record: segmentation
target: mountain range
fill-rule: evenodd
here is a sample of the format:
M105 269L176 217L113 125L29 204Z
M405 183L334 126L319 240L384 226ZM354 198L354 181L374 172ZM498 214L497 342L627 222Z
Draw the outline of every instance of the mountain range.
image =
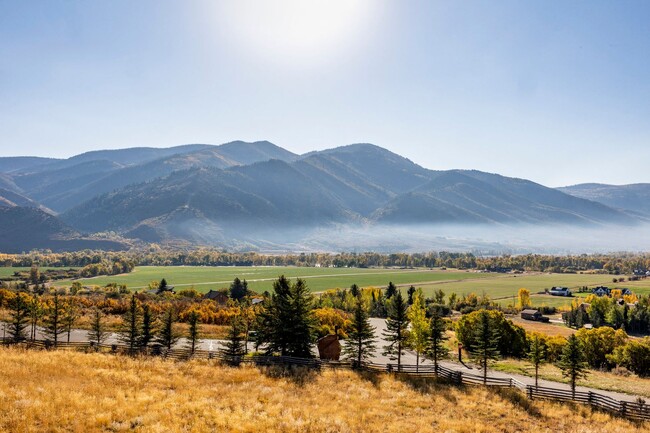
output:
M250 143L238 141L217 146L196 144L165 148L136 148L87 152L67 159L28 157L0 157L0 251L13 252L37 248L63 249L88 248L126 248L137 242L179 242L193 244L225 246L242 245L253 248L298 242L312 231L342 226L379 227L442 225L483 225L487 227L558 225L596 227L614 224L628 227L650 220L650 184L619 186L590 184L554 189L527 180L470 170L432 171L387 150L371 144L356 144L298 155L266 141ZM114 238L105 240L108 232Z

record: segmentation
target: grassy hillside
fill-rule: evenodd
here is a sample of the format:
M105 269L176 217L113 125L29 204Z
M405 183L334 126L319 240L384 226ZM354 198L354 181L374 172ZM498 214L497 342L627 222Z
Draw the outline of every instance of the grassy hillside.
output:
M21 432L213 432L479 432L606 432L614 433L650 431L649 427L636 425L581 406L528 401L515 391L500 392L478 388L459 389L451 386L420 382L405 382L386 376L361 377L349 371L330 371L297 377L283 377L275 371L263 372L254 368L227 368L203 361L184 363L147 359L132 359L107 355L64 352L43 352L0 349L0 360L4 379L0 383L0 431Z

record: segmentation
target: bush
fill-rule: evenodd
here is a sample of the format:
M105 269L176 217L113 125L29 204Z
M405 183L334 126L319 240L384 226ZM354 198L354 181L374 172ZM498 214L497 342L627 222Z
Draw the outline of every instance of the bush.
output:
M625 344L615 348L612 354L608 355L608 359L609 361L618 365L624 367L642 377L650 376L650 337L644 337L646 338L635 340L630 340Z

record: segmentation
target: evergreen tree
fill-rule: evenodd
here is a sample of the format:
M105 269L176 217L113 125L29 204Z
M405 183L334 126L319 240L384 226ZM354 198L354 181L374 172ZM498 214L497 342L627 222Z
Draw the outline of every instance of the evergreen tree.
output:
M580 341L575 335L571 335L567 340L567 343L563 349L558 362L558 366L562 371L563 376L569 378L572 391L573 398L575 398L576 381L587 376L588 366L582 345Z
M406 344L409 321L407 315L407 305L402 296L401 291L397 291L391 302L386 323L386 329L383 334L388 343L384 348L383 354L389 356L391 360L397 360L398 371L401 370L401 357Z
M350 288L350 292L353 297L356 298L359 296L360 296L361 292L357 284L352 284Z
M468 349L474 360L480 364L483 371L483 380L485 385L487 382L487 368L489 362L498 358L499 352L499 344L500 336L497 328L493 322L487 310L480 310L478 316L478 322L473 334L473 343Z
M429 320L426 317L426 313L420 290L420 292L415 296L411 296L413 304L408 309L407 316L411 326L406 345L416 352L416 372L419 371L419 365L420 355L425 352L428 345L430 326Z
M534 365L535 369L535 387L538 387L538 378L539 366L545 361L546 357L546 345L544 341L538 334L534 334L530 342L530 349L528 355L530 362Z
M290 339L289 350L290 356L303 357L312 357L312 344L314 343L315 331L315 321L311 312L312 308L313 298L303 279L299 279L292 285L291 296L291 311L293 318L290 329L292 335Z
M7 305L10 312L10 319L8 328L10 340L17 343L26 339L26 329L29 323L29 313L30 297L25 293L20 292L14 294L14 296L9 298Z
M162 322L160 330L158 334L155 339L156 342L164 347L169 350L172 348L179 338L174 326L175 318L173 307L170 307L164 314L162 318Z
M71 299L67 302L66 301L63 311L62 320L62 324L64 328L67 335L67 342L70 342L71 331L74 325L80 316L79 306Z
M64 312L65 306L63 301L57 293L54 293L53 297L49 301L45 310L45 314L43 323L44 327L43 331L47 338L51 340L56 348L59 340L59 336L65 332L64 323Z
M393 282L389 282L389 283L386 290L386 299L391 299L397 293L397 289Z
M90 329L88 333L88 337L89 341L94 343L98 346L102 344L108 337L103 319L103 314L99 308L95 308L92 312L91 319Z
M132 295L130 300L128 309L122 317L122 323L119 330L119 340L126 345L130 354L134 354L135 353L140 341L141 332L142 310L140 304L135 295Z
M433 309L430 321L429 340L427 350L427 355L433 359L435 369L437 372L439 359L447 355L448 350L444 343L449 338L446 334L447 325L445 320L438 309Z
M245 354L243 335L244 329L242 325L241 318L238 316L234 316L231 322L226 341L224 344L225 347L223 353L227 358L227 362L233 365L239 365L241 361L241 357Z
M162 294L165 292L170 290L168 286L168 284L165 278L163 278L160 282L158 286L158 288L156 294Z
M193 310L188 316L188 323L189 325L187 337L187 347L192 355L195 353L196 348L200 341L199 338L199 316L197 312Z
M230 286L230 290L229 291L231 299L238 301L240 301L245 298L248 294L248 285L246 280L240 280L237 276L233 281Z
M313 342L315 324L311 312L313 298L306 286L304 280L299 279L293 284L282 275L273 284L274 292L265 310L261 314L260 322L265 329L259 336L266 345L266 353L279 353L283 356L312 357L311 346Z
M343 351L346 358L352 360L357 368L365 361L373 355L375 351L375 343L374 332L375 328L371 326L368 315L362 301L361 296L357 296L352 321L348 328L348 338L344 341Z
M407 292L408 296L408 305L413 305L414 300L414 296L416 292L416 288L415 287L411 285L408 290Z
M155 336L155 320L152 314L150 306L147 304L142 305L142 320L141 331L138 340L138 348L142 350L146 350L150 343L154 340Z

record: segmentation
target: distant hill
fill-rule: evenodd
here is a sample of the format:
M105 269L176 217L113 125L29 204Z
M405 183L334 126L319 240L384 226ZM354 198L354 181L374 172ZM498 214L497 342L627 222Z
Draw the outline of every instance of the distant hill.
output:
M607 206L619 209L623 209L639 213L650 217L650 184L646 183L642 183L625 185L610 185L594 183L582 184L559 188L558 190L571 195L585 199L601 203Z
M432 174L430 182L395 198L382 208L375 212L374 219L385 222L396 223L430 223L434 222L455 223L500 223L504 224L523 223L538 224L542 223L565 224L623 223L634 224L634 219L623 213L599 204L567 195L527 180L505 177L493 174L475 171L444 171Z
M251 143L238 141L217 146L201 144L179 146L165 149L139 148L88 152L65 160L61 160L19 171L7 176L6 181L15 185L25 194L58 212L62 212L98 195L133 184L152 180L178 170L184 170L195 167L211 167L224 168L274 159L289 161L296 159L296 155L266 141Z
M127 248L126 244L119 242L86 238L82 237L73 229L61 222L58 218L39 209L32 207L6 206L0 206L0 251L7 253L18 253L35 249L50 249L54 251L70 251L86 249L121 250Z
M0 173L9 173L20 170L28 170L38 166L40 166L57 161L57 159L50 158L34 157L0 157Z
M49 214L53 214L53 212L45 207L34 201L20 194L1 188L0 189L0 207L30 207L39 209Z
M212 227L217 230L247 230L252 227L285 227L318 224L337 221L349 221L352 215L336 201L329 192L287 163L276 159L247 166L234 167L224 170L213 168L199 168L175 172L168 176L145 183L131 186L109 194L97 197L61 215L67 223L84 231L128 230L132 233L148 233L148 237L155 237L165 233L175 233L174 237L184 237L182 226L190 226L189 222Z
M126 238L148 242L176 242L207 245L262 245L280 249L288 244L297 249L310 231L329 245L345 245L345 240L332 238L327 233L345 233L345 227L367 228L373 227L413 227L442 224L446 225L499 227L544 226L602 227L612 224L633 226L649 220L650 207L639 203L646 200L641 186L615 194L604 186L576 186L568 195L569 189L553 189L527 180L470 170L432 171L388 150L371 144L361 143L297 155L266 141L252 142L236 141L217 146L202 144L179 146L166 149L138 148L89 152L63 160L44 161L32 159L4 163L13 170L0 175L0 206L10 209L39 208L51 213L60 212L59 219L29 214L33 222L39 222L44 239L93 240L78 234L115 231ZM29 227L15 220L14 247L20 245L19 236L30 238Z

